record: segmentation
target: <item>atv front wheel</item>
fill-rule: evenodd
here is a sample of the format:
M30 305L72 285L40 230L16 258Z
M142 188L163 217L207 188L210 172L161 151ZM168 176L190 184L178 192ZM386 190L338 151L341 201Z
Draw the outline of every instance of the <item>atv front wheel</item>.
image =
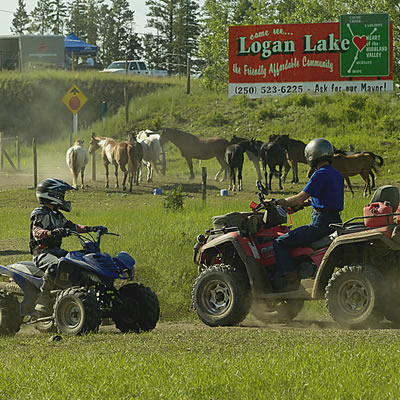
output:
M367 265L354 265L350 266L346 266L335 273L330 279L326 288L325 296L327 309L334 320L344 327L349 328L360 328L373 327L383 319L383 298L384 294L383 287L383 276L378 270L371 266Z
M0 335L14 335L20 330L20 326L22 322L22 318L20 317L19 312L20 306L16 296L5 291L1 290L0 293Z
M251 304L250 286L246 275L231 266L221 264L212 266L201 272L195 281L192 291L192 300L193 306L198 316L206 325L213 326L229 326L236 325L243 321L249 312Z
M304 304L304 300L299 300L289 299L287 300L279 300L275 301L271 300L260 302L255 303L252 307L251 312L258 320L264 323L286 323L292 320L298 315L302 308Z
M97 331L101 321L101 313L99 304L94 293L88 291L87 289L78 287L73 287L61 291L57 296L54 308L55 320L55 324L60 332L71 335L79 335L83 333L87 333Z
M119 298L113 302L112 311L112 319L115 323L116 327L122 332L133 332L137 333L149 331L154 329L159 319L160 311L159 301L156 295L149 287L145 287L144 285L135 283L130 283L123 286L118 290Z

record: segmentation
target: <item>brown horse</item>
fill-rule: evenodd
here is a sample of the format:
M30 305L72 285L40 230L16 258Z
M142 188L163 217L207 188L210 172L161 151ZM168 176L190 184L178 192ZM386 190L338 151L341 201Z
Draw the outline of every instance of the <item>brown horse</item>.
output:
M270 135L270 141L275 140L285 149L287 153L287 157L290 162L292 166L293 178L291 183L299 183L298 172L298 163L302 163L307 164L304 153L305 148L306 144L300 140L293 139L289 137L289 135L286 134L282 135ZM283 181L285 181L290 169L285 167L285 172L283 177Z
M101 153L103 162L106 172L106 183L105 187L109 188L109 170L108 168L109 164L114 165L116 182L115 187L119 188L118 175L118 167L123 171L124 175L122 186L123 190L126 191L126 181L128 174L126 166L128 164L130 179L129 178L130 186L129 192L132 192L132 180L135 176L135 183L138 184L136 178L137 162L138 154L135 146L129 142L117 142L113 139L108 137L96 136L93 132L92 135L89 146L89 153L92 153L101 147L102 151Z
M182 156L186 159L190 172L190 179L194 179L192 159L207 160L216 157L221 167L215 177L216 181L224 170L224 176L223 180L226 178L229 168L224 159L225 151L229 143L226 139L218 136L205 138L199 138L189 133L177 129L167 128L163 128L158 132L160 135L160 144L164 145L167 141L171 141L180 151Z
M383 158L371 152L364 152L360 153L356 153L351 155L335 154L332 166L338 170L343 176L352 194L354 195L349 177L360 174L365 183L364 190L364 196L367 196L367 190L370 196L371 193L371 189L369 177L371 170L377 172L377 168L383 166ZM308 173L309 178L315 170L311 168Z

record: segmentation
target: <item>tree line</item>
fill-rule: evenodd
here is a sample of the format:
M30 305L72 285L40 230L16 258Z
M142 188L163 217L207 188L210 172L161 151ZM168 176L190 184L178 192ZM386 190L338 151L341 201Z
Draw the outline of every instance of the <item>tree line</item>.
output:
M193 57L197 51L199 30L199 11L200 7L197 0L146 0L146 5L150 8L147 17L147 26L155 30L156 34L143 34L135 31L134 12L130 8L128 0L69 0L38 0L31 13L27 13L25 0L18 0L18 5L13 17L11 30L15 35L34 34L51 34L58 35L73 32L79 37L87 42L98 46L97 60L100 64L107 65L113 60L124 59L146 59L150 68L167 69L169 74L173 74L186 72L186 60L188 56Z
M185 73L186 56L193 58L201 69L205 85L210 88L225 88L228 81L228 30L230 25L249 25L330 22L339 22L340 15L349 14L376 13L388 13L393 24L394 46L394 67L395 77L400 70L400 6L397 0L205 0L201 8L198 0L145 0L149 10L147 17L147 26L156 30L157 34L140 34L134 31L134 13L130 8L127 0L109 0L108 4L103 0L38 0L37 5L29 15L25 10L25 0L19 0L12 24L12 30L15 34L34 33L47 33L58 34L72 31L78 36L92 44L99 45L99 61L104 64L116 59L127 58L145 58L151 67L167 69L170 74Z

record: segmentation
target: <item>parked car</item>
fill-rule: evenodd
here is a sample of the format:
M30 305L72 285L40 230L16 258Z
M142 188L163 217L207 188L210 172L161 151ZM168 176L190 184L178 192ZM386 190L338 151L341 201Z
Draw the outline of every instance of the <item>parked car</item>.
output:
M127 60L129 61L122 60L114 61L103 70L99 72L115 73L124 74L127 72L129 74L135 74L164 77L168 74L166 70L152 70L148 68L146 62L143 60ZM128 67L126 71L126 61L128 63Z

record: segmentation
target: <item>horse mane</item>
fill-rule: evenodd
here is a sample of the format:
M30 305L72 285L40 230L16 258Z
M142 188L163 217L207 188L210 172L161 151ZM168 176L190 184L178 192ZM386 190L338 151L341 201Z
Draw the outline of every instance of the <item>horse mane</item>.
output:
M165 133L177 134L180 136L189 136L198 140L198 137L188 132L180 130L181 129L171 128L163 128L162 132L164 130L167 132Z

